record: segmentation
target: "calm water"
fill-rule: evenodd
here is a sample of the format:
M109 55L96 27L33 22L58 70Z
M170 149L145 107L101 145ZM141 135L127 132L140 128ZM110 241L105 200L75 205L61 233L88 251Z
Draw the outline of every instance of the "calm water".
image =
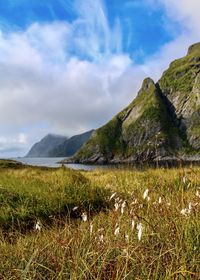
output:
M23 163L24 164L26 164L34 166L38 166L53 167L60 167L61 165L62 164L57 163L65 158L15 158L15 160L16 160ZM108 166L91 165L77 164L65 164L66 167L73 169L80 170L80 169L85 170L93 170L99 168L108 168Z

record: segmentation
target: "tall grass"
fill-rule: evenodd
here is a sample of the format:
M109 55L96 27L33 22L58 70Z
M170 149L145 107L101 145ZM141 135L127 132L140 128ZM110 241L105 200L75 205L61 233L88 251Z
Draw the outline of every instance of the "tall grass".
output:
M149 169L144 171L130 170L98 170L90 172L81 172L64 169L54 170L45 170L37 168L23 168L19 170L5 169L0 170L0 205L1 230L0 237L0 279L78 279L82 280L97 279L117 279L160 279L164 280L173 279L200 279L200 199L198 191L200 187L200 168L172 169ZM36 230L35 225L39 219L42 226L40 230ZM87 214L87 221L83 221L81 217L83 213ZM148 188L148 194L144 199L144 192ZM186 214L180 211L187 209Z

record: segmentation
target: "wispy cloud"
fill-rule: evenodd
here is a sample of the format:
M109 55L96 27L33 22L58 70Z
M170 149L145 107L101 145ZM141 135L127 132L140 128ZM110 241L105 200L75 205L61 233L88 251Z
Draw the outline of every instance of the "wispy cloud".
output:
M100 0L76 0L72 6L70 1L59 0L66 9L73 9L77 17L71 22L55 21L51 23L34 23L22 31L9 32L1 31L0 34L0 135L5 135L0 137L0 156L3 151L23 150L24 154L28 146L40 138L48 131L70 135L100 126L130 102L136 95L143 78L150 76L157 80L171 60L185 54L188 45L199 38L199 27L200 21L196 11L199 6L199 2L192 0L195 8L188 7L186 0L181 1L182 4L175 3L170 0L147 0L152 1L157 1L166 11L166 17L173 21L178 20L182 27L182 33L169 43L162 46L160 50L141 64L135 64L128 53L123 50L124 40L121 19L116 17L112 26L109 22L104 2ZM175 18L173 7L176 12L177 18ZM24 133L28 138L19 133ZM130 42L133 37L129 37Z
M79 7L80 18L72 23L56 22L49 24L34 23L24 31L7 33L1 32L0 37L0 81L1 87L0 96L1 100L0 107L0 124L5 124L17 127L19 131L24 131L24 127L38 126L41 122L56 132L70 135L84 131L101 125L120 109L127 104L127 99L132 100L133 88L129 87L132 73L131 66L132 62L128 55L121 52L121 38L120 24L117 19L114 31L114 41L111 41L111 31L102 5L101 15L97 21L97 9L91 20L82 7ZM33 142L37 139L42 135L33 136ZM132 87L138 88L138 81ZM126 81L128 85L122 88L121 84L125 85ZM14 146L8 141L8 146ZM71 51L76 48L76 52Z

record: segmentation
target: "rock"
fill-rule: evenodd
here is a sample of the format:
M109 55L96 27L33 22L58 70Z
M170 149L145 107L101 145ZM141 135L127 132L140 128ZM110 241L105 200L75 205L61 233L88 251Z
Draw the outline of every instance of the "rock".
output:
M133 102L118 114L111 119L108 123L95 131L90 138L74 156L73 160L77 162L92 163L140 162L153 162L164 159L169 160L189 159L193 155L200 159L200 59L200 42L190 47L186 56L171 63L169 67L163 74L160 80L156 83L150 78L146 78L143 82L142 86Z

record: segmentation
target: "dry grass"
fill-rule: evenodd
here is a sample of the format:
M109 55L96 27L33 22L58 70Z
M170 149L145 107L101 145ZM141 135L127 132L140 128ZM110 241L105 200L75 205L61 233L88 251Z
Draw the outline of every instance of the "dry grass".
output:
M144 171L130 170L100 170L88 172L78 172L65 169L49 170L25 168L17 170L3 168L0 172L0 216L1 222L0 245L0 279L75 279L85 280L94 279L104 280L117 279L145 279L159 279L163 280L172 279L200 279L200 199L198 191L200 187L200 168L160 169L148 169ZM36 222L40 220L42 227L40 231L34 229ZM87 213L87 222L82 221L81 216L82 212ZM143 196L146 189L150 190L144 200ZM186 214L181 214L181 209L187 209ZM141 240L139 240L139 224L142 226L140 230ZM77 205L78 209L72 210Z

